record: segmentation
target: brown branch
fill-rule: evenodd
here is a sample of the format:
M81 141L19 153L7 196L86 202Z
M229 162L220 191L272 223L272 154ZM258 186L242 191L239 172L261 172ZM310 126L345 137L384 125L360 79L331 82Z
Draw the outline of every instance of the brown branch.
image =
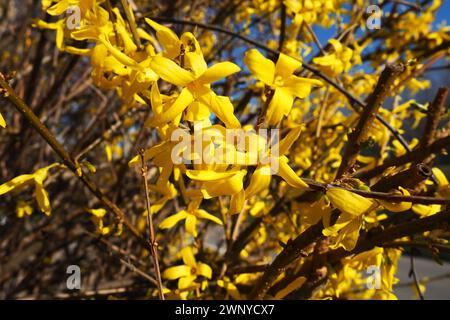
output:
M440 119L445 111L445 104L448 94L448 88L444 87L440 87L433 101L430 105L428 109L427 119L421 143L422 146L427 146L434 142L435 138L436 131L438 127Z
M396 77L404 71L405 67L401 64L395 65L391 64L387 64L381 75L373 92L369 97L366 106L363 111L356 127L349 137L348 143L342 158L341 164L336 175L336 179L340 178L352 168L356 162L356 158L361 149L362 145L367 138L369 128L383 102L390 94L390 89Z
M145 199L147 212L147 220L149 235L149 240L154 267L157 283L160 300L164 300L163 288L160 269L159 265L158 254L158 245L156 241L155 236L153 221L151 210L149 195L149 190L148 186L147 177L148 168L145 162L144 149L140 149L141 163L141 171L145 195Z
M387 169L394 166L397 167L404 165L410 162L418 162L422 161L427 158L430 154L439 152L443 149L450 145L450 136L446 136L437 140L430 145L426 146L421 146L417 148L412 151L408 152L401 156L393 158L387 160L381 165L369 170L363 170L359 171L352 175L352 177L366 180L372 178L381 174Z

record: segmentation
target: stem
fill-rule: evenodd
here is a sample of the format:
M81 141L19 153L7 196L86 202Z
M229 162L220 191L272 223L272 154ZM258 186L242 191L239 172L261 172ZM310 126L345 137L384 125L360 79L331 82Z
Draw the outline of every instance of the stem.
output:
M390 89L396 77L406 69L402 64L396 65L387 64L381 75L373 92L369 97L366 106L361 115L358 123L354 131L349 136L349 140L339 168L336 177L337 180L354 167L356 162L356 158L361 149L362 145L368 137L368 129L375 117L384 100L387 98L390 93Z
M145 198L147 213L147 219L149 234L149 241L151 249L152 258L153 258L154 269L156 276L158 291L160 300L164 300L163 288L160 270L158 258L158 251L157 247L158 245L155 239L154 229L149 196L147 177L148 168L146 164L145 165L144 150L141 148L140 152L142 168L141 168L144 190L145 194Z

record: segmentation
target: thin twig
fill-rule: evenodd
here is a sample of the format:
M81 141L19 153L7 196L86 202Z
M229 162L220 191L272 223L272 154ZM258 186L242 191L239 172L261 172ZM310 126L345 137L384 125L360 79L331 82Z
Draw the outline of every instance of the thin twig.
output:
M164 300L163 288L160 269L159 265L158 254L158 248L157 250L158 245L155 239L154 229L149 196L149 191L148 187L147 176L148 168L145 162L144 149L141 149L140 152L142 168L141 169L142 176L145 195L145 199L147 212L147 219L149 234L149 239L155 272L158 285L159 296L161 300Z

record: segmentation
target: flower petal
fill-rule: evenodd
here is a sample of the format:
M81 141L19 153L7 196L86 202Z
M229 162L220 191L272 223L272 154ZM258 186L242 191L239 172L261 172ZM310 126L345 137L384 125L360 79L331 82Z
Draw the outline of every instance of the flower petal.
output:
M197 210L197 216L200 218L207 219L212 221L220 225L223 225L222 221L218 218L213 215L202 209L198 209L200 210Z
M309 186L301 179L298 176L290 167L287 162L288 162L286 157L281 157L279 160L279 170L278 175L282 177L290 186L303 190L308 190Z
M302 65L302 63L294 58L289 56L282 53L281 53L278 58L277 62L275 66L275 72L276 76L280 76L284 78L286 78L293 74L295 70L299 69Z
M184 219L188 216L188 212L184 210L182 210L168 217L161 222L159 226L162 229L172 228L174 226L180 221Z
M376 206L376 202L371 199L366 198L354 193L350 191L339 188L329 188L326 193L334 207L338 208L342 211L350 214L356 216L362 215L372 209Z
M167 58L161 56L157 56L153 58L153 59L150 65L153 70L164 80L172 84L182 87L184 87L190 83L195 80L193 75L188 71L182 68L177 64L171 60Z
M197 265L193 252L191 247L186 247L181 250L181 255L184 263L188 266L192 268L196 267Z
M182 114L182 113L188 106L190 104L195 100L191 92L187 88L183 88L180 94L173 104L166 110L162 113L157 115L148 122L149 126L156 127L169 122L173 120L178 116Z
M256 49L252 49L247 51L244 58L244 62L247 66L253 75L259 80L270 86L273 82L275 73L275 67L274 63L270 60L266 58Z
M270 102L267 112L266 116L266 120L269 125L276 125L282 120L283 116L288 114L291 109L293 104L294 98L293 94L288 90L282 87L276 88L273 96Z
M177 266L171 267L165 270L163 274L163 277L169 280L172 280L177 279L181 277L186 277L191 275L191 267L187 265L179 265L181 266Z
M205 277L209 279L213 278L212 277L212 270L210 266L206 264L202 263L198 263L197 266L197 274Z
M166 56L169 58L175 58L179 55L181 42L177 35L169 28L155 22L149 18L145 18L146 23L150 25L156 32L156 36L158 40L163 46L166 52Z
M240 67L233 63L228 61L226 62L221 62L216 64L212 66L203 73L197 80L201 84L209 84L217 81L230 75L240 71Z
M249 184L245 191L245 197L248 199L252 197L262 191L268 188L270 184L271 178L271 169L269 165L264 165L266 166L258 166L253 173Z
M197 227L196 229L197 222L197 218L192 214L188 214L185 221L185 227L187 232L193 236L196 237L198 233L197 232Z
M289 90L289 92L299 98L305 98L310 94L312 85L313 86L322 86L323 84L320 80L314 79L303 78L295 76L291 76L285 80L284 87Z

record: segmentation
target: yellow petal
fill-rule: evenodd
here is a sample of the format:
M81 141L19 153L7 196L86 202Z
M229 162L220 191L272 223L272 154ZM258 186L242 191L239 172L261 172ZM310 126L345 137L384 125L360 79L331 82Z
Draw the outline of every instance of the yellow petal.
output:
M252 49L247 51L244 58L244 62L255 77L267 85L272 85L274 79L275 71L275 67L274 63L270 60L266 58L256 49Z
M249 184L245 191L245 197L248 199L252 197L262 191L267 189L269 187L271 179L271 169L269 165L264 165L266 166L261 166L257 167L253 173Z
M156 156L157 155L165 151L169 148L170 148L170 144L166 142L162 142L162 143L156 145L148 149L144 152L144 161L146 161L150 160ZM130 160L128 164L130 168L141 163L141 156L139 155L135 156L132 160Z
M289 92L299 98L305 98L310 94L312 86L316 86L320 87L324 84L320 81L315 79L311 79L303 78L295 76L290 76L290 77L286 79L284 83L284 87L288 89Z
M290 167L287 162L287 158L283 157L282 156L279 160L279 170L278 175L282 177L290 186L303 190L308 190L309 186L301 179L298 176Z
M293 74L295 70L299 69L301 67L302 63L299 61L293 58L282 53L279 56L279 57L275 66L275 72L276 76L280 76L284 78L286 78Z
M197 228L196 226L197 222L197 218L192 214L188 214L185 221L185 227L187 232L192 235L192 236L197 237Z
M230 204L230 208L229 212L232 214L236 214L241 212L244 207L245 203L245 197L246 195L244 190L241 190L240 192L231 196Z
M170 59L161 56L157 56L153 58L151 64L151 68L164 80L177 86L184 87L190 83L195 80L193 75L188 71L182 68Z
M275 89L275 92L270 102L267 112L266 116L266 120L269 125L276 125L282 120L283 116L289 113L293 105L294 97L292 93L284 88L279 87Z
M352 215L357 216L367 213L376 206L376 202L371 199L366 198L349 191L339 188L333 188L328 189L326 193L333 206L339 209L344 212L348 213Z
M225 124L227 128L240 128L241 124L234 114L234 108L229 98L224 96L218 96L211 91L208 95L202 97L203 102L210 107L212 112Z
M0 126L4 128L6 127L6 122L1 113L0 114Z
M185 210L183 210L171 216L170 216L163 220L159 226L162 229L172 228L174 226L180 221L186 218L188 214Z
M178 116L180 116L185 109L186 109L189 104L194 101L194 98L190 91L186 88L184 88L178 97L172 105L166 110L161 114L157 115L151 120L149 122L150 127L155 127L169 122L173 120Z
M56 3L56 4L47 9L47 13L53 16L57 16L63 14L68 9L69 5L69 1L65 0L63 0Z
M441 210L441 205L437 204L427 205L419 204L415 204L412 206L412 210L417 214L418 214L423 217L429 216L433 215L437 213Z
M173 280L182 277L190 276L191 274L191 267L186 265L179 265L181 266L177 266L171 267L165 270L163 274L163 277L169 280Z
M203 84L209 84L217 81L230 75L240 71L240 67L235 64L231 62L221 62L214 65L208 69L197 79L198 83Z
M413 203L409 202L393 202L381 200L377 200L383 207L392 212L402 212L411 209ZM409 196L410 194L407 190L401 187L399 188L401 191L401 195ZM399 193L400 193L400 192L396 192Z
M207 170L188 170L187 169L186 174L190 179L198 181L215 181L230 178L228 177L234 176L237 172L236 170L232 171L218 172Z
M14 189L19 187L23 185L31 183L35 177L31 174L24 174L26 175L21 175L16 177L11 180L0 185L0 195L2 195L14 190Z
M209 213L202 209L198 209L200 210L197 210L197 215L199 218L206 219L210 220L220 225L222 225L223 224L221 220L213 215Z
M123 64L130 67L138 69L142 69L137 62L115 47L107 40L106 41L103 37L99 37L98 39L118 61Z
M185 289L191 286L196 278L196 275L188 275L190 276L180 278L178 282L178 288L181 289Z
M212 270L210 266L206 264L202 263L198 263L197 266L197 274L205 277L209 279L213 278L212 277Z
M145 17L145 21L156 31L156 36L159 42L163 45L166 52L166 56L169 58L175 58L179 55L181 42L177 35L169 28L159 24L150 19L146 18Z
M289 150L295 141L297 140L301 133L304 128L303 126L297 126L289 131L289 133L280 141L279 146L279 150L278 148L279 155L285 155Z
M181 250L181 254L184 264L190 267L196 267L197 264L191 247L186 247Z
M230 177L226 179L215 181L208 181L203 183L202 188L202 193L204 198L207 199L219 196L226 195L233 195L239 193L243 188L243 179L246 173L246 170L241 170Z
M42 212L48 216L51 212L51 208L49 199L47 191L44 189L42 184L40 183L36 183L35 186L36 187L35 192L35 196L39 207Z
M88 212L92 214L96 217L100 219L104 217L107 211L103 208L98 208L100 209L89 209Z

